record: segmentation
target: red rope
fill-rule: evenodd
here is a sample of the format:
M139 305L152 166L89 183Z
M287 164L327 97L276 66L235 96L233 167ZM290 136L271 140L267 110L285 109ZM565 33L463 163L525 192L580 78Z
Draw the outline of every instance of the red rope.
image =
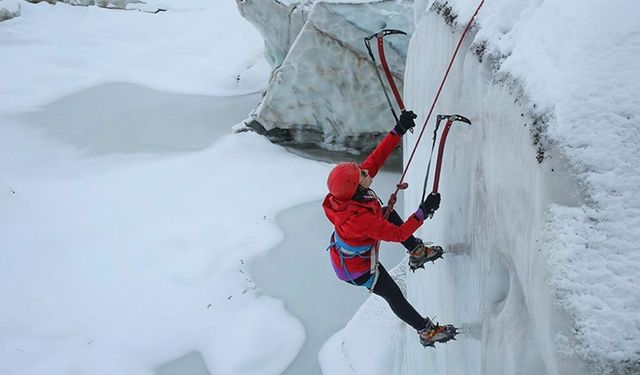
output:
M412 151L395 190L391 195L385 217L389 217L387 216L394 207L390 204L393 199L395 204L396 197L398 192L404 184L404 178L405 178L411 163L415 155L417 148L426 129L431 116L436 105L443 88L462 43L465 37L480 9L484 3L484 0L481 1L465 28L454 51L446 71L427 116L425 119L423 126Z
M400 180L396 186L396 190L391 195L388 202L384 217L386 220L394 207L397 199L397 194L399 190L407 187L407 184L403 182L410 165L416 152L417 148L426 129L428 123L448 76L466 34L470 28L473 22L484 2L484 0L481 1L465 28L455 49L448 66L442 81L437 91L436 95L426 118L425 119L422 129L415 144L411 154L401 176ZM377 258L379 250L380 241L376 241L373 251L377 264ZM372 290L377 280L377 269L376 271L376 278L370 290Z

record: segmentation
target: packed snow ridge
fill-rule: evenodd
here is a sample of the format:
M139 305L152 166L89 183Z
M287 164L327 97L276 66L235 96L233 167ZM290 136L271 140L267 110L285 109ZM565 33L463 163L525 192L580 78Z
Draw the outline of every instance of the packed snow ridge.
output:
M640 4L621 1L604 4L523 0L515 2L488 2L483 5L455 63L434 114L460 113L474 121L471 127L454 126L448 141L440 187L444 201L436 217L422 228L420 236L448 247L447 259L424 272L406 276L408 297L422 313L465 327L469 338L425 353L412 331L402 325L380 325L368 304L379 302L373 297L323 351L323 369L348 373L411 374L417 370L463 374L634 374L640 372L640 258L637 247L640 242L640 163L638 121L640 114L640 73L634 68L640 55L640 26L632 15L639 13ZM279 128L291 140L329 145L364 145L363 136L389 129L389 115L361 42L364 36L395 23L412 34L408 47L400 37L391 51L395 75L404 73L404 98L408 108L416 111L422 124L459 38L479 3L457 0L447 2L422 0L411 2L303 2L264 1L253 13L278 22L266 42L274 72L262 103L252 118L268 131ZM426 136L419 144L406 180L412 187L405 194L405 212L412 212L419 203L430 143ZM418 141L417 134L405 136L405 160ZM407 21L406 9L411 3L414 22ZM614 25L595 27L605 19L616 20ZM247 14L250 0L238 3ZM426 125L433 130L433 117ZM381 358L373 365L370 357Z
M45 2L53 5L59 2L77 6L96 6L104 8L126 10L134 10L152 13L158 13L165 10L165 9L152 5L146 4L145 2L138 0L24 0L33 3L38 3ZM0 22L20 16L20 4L15 0L0 0Z
M153 13L157 13L166 10L156 6L147 4L143 1L139 0L25 0L34 3L46 2L52 4L60 2L76 6L96 6L104 8L127 10L135 10Z
M265 40L265 56L274 69L262 102L252 115L248 125L275 141L317 145L329 149L363 150L373 147L395 121L389 109L379 82L375 74L375 67L365 47L363 38L384 28L400 29L411 35L413 28L413 1L337 1L329 2L264 0L236 0L241 14L254 24ZM386 38L386 56L398 86L401 90L409 36L393 36Z

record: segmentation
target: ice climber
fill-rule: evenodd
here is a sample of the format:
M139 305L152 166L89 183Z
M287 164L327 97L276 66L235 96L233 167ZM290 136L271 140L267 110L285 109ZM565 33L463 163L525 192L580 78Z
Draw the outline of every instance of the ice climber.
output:
M404 297L400 289L382 264L370 258L376 241L401 242L409 254L409 265L412 270L423 267L424 263L442 258L443 250L438 246L427 247L420 239L412 235L423 223L425 218L439 209L440 193L430 194L412 215L404 222L395 210L385 218L381 201L370 187L373 178L398 144L406 131L414 127L416 115L410 111L404 111L394 128L379 144L360 166L355 163L340 163L330 173L327 181L329 192L322 204L325 214L335 227L329 249L333 268L339 279L357 286L363 286L386 300L395 314L418 332L421 344L425 346L432 346L436 342L446 342L455 337L456 328L451 325L442 326L435 324L427 317L421 316Z

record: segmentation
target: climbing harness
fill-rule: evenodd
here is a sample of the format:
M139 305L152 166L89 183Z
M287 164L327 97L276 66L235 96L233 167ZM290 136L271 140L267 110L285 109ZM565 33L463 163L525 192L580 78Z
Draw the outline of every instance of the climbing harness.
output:
M347 277L349 283L358 286L364 286L371 289L378 274L369 278L364 284L358 285L346 267L345 259L351 259L355 257L358 257L366 259L371 258L371 251L373 247L373 244L361 246L352 246L343 241L336 232L333 232L329 246L327 250L334 248L340 257L340 266Z
M464 39L483 4L485 0L481 0L478 6L463 31L457 44L433 101L403 172L394 192L390 195L384 217L386 220L392 211L397 201L397 193L401 190L406 189L409 185L404 180L427 126L458 53ZM404 104L401 98L384 57L383 40L384 36L394 34L407 34L401 31L386 29L365 38L365 44L371 58L375 61L370 45L370 40L375 37L378 41L378 50L382 65L399 107L404 112ZM471 124L470 120L458 115L453 115L441 117L443 115L439 116L440 121L444 118L448 119L445 129L441 138L436 167L437 176L435 177L432 194L437 193L443 151L449 129L453 121L461 121ZM375 276L371 291L377 280L377 263L380 241L376 241L371 252L372 264L371 271ZM375 70L379 80L383 87L384 93L396 121L398 120L379 72L376 67ZM423 201L426 190L426 183L427 176L423 193ZM435 144L435 136L432 148L432 154Z

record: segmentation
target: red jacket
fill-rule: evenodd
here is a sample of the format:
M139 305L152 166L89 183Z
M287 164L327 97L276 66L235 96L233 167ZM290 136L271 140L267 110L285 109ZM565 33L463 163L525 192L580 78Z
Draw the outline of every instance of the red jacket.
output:
M336 233L346 243L351 246L373 245L378 240L393 242L403 242L422 225L423 221L412 215L400 227L385 220L381 204L375 199L362 202L352 200L342 201L329 194L324 198L323 209L328 219L334 224ZM389 133L359 167L368 170L368 174L373 178L401 140L400 136L393 133ZM345 267L354 279L369 271L371 264L369 258L357 257L345 259ZM342 268L339 252L333 246L331 250L331 260L338 274L336 267ZM339 274L340 279L345 279Z

